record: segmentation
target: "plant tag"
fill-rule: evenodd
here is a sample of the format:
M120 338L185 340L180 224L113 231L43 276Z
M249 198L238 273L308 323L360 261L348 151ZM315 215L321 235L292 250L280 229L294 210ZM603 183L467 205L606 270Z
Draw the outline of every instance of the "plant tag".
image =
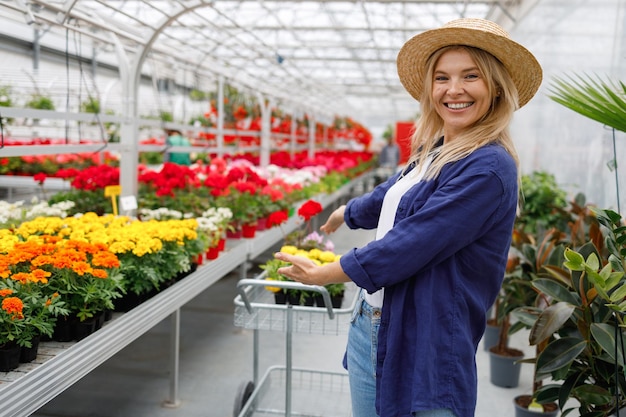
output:
M544 412L544 407L540 404L533 398L533 399L529 405L528 406L528 410L534 412Z
M125 196L120 198L120 202L121 208L124 211L128 211L137 209L138 205L137 206L137 201L135 196L131 195L132 196Z

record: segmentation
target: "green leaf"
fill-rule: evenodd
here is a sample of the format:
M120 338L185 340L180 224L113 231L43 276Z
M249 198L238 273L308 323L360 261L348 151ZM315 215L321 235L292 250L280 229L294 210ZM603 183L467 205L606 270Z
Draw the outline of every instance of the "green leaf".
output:
M608 323L593 323L591 326L591 333L594 339L609 356L615 362L615 352L616 348L615 333L615 326ZM620 366L624 366L624 359L621 348L617 349L618 353L618 362ZM619 328L618 332L622 330Z
M614 399L609 391L599 386L590 384L583 384L573 389L574 395L581 399L580 401L587 404L600 405L605 405L610 403Z
M540 314L530 332L529 341L531 345L536 345L547 339L560 329L565 322L571 317L572 313L575 309L574 305L564 302L559 302L548 307Z
M573 361L577 358L580 353L583 352L586 347L586 342L582 339L571 337L563 337L565 338L556 339L547 346L539 356L537 362L537 370L543 373L548 373L569 365Z
M541 292L549 296L558 301L563 301L569 303L573 305L580 305L580 300L566 287L554 281L554 280L542 278L543 279L537 279L532 282L532 285Z

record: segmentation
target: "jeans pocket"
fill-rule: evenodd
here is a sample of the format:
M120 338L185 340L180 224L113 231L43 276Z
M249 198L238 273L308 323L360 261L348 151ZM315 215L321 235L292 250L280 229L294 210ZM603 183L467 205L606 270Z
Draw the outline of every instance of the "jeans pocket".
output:
M351 324L355 324L354 323L357 317L360 313L363 300L363 299L360 295L355 305L350 321Z

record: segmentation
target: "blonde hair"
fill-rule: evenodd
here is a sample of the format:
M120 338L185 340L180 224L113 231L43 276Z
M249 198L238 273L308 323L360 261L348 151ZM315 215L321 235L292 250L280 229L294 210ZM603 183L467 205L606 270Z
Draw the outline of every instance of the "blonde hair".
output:
M492 103L485 115L452 141L442 146L439 155L433 160L424 177L430 179L437 177L444 165L462 159L481 147L491 143L497 143L504 147L519 167L519 159L509 132L509 125L512 119L514 111L518 109L518 94L517 89L505 67L494 56L483 50L467 46L455 45L442 48L436 51L428 60L423 92L420 100L422 111L414 126L414 132L411 139L412 155L409 162L417 162L418 166L425 160L427 155L435 146L443 134L443 121L434 108L431 94L435 67L440 57L445 53L451 50L466 50L477 66L487 86L489 94L492 98Z

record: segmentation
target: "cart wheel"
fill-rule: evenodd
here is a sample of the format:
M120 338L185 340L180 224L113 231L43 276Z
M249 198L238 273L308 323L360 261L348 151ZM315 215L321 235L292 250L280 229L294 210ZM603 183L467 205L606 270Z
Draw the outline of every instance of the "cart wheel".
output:
M240 384L235 398L234 409L233 417L238 417L249 399L254 390L254 384L251 380Z

